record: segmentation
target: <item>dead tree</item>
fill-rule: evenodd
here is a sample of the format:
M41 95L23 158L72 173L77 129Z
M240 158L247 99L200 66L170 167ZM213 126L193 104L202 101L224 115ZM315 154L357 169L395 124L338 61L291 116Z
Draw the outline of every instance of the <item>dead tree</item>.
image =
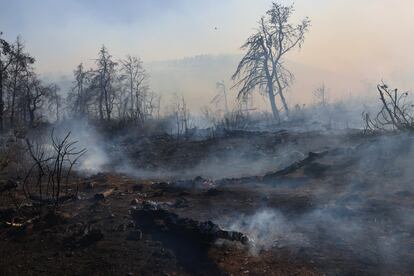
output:
M144 119L144 112L143 108L145 99L145 94L148 90L147 86L148 76L143 66L143 62L139 58L129 55L123 60L121 60L122 68L121 70L126 78L126 86L128 87L129 97L129 108L131 117L139 119L142 123Z
M172 115L175 125L177 142L181 141L180 140L180 137L183 136L187 137L189 133L190 112L185 101L184 96L181 96L181 100L180 97L176 94L175 93L172 108Z
M56 121L57 123L60 119L60 116L61 108L63 104L62 96L59 94L60 88L58 85L54 84L50 85L51 86L46 87L47 91L47 95L49 105L48 108L50 112L54 112Z
M10 76L11 74L11 102L9 107L10 113L10 127L14 127L15 120L16 114L16 101L20 95L20 97L24 95L22 87L25 85L21 85L25 82L25 73L30 70L29 66L35 62L34 58L28 54L24 52L24 45L20 37L17 37L16 43L13 46L14 57L11 71Z
M4 89L3 91L4 86L4 82L6 78L6 73L9 67L12 63L14 57L11 45L5 40L0 38L0 131L1 133L4 129ZM0 32L0 37L2 34L2 32Z
M96 60L97 68L95 77L98 85L99 91L99 115L101 120L105 119L109 121L111 120L111 115L115 98L115 93L113 87L113 83L115 79L116 73L116 68L117 64L112 60L112 56L108 52L105 46L103 46L99 52L99 56Z
M228 105L227 94L226 86L224 80L223 81L217 82L216 85L216 89L220 90L219 91L217 95L211 100L211 103L217 105L222 101L224 101L224 112L225 114L229 113L229 109Z
M87 94L90 90L88 88L90 84L90 78L91 72L85 71L84 67L81 62L73 72L75 80L71 91L68 96L67 100L73 113L80 116L86 115L88 112L88 102L89 98Z
M377 90L379 94L382 106L380 110L374 118L369 117L371 116L366 112L362 113L365 121L365 132L395 130L402 131L406 130L410 131L414 131L414 113L413 104L408 101L409 93L407 92L400 93L397 89L391 89L384 83L377 85Z
M24 100L29 117L29 125L34 128L35 122L36 112L43 106L44 100L48 93L48 89L44 86L34 73L30 71L26 71L25 91L25 95Z
M51 144L37 144L36 146L27 138L26 142L29 154L33 161L32 165L29 169L24 179L22 188L27 198L42 203L52 204L57 208L62 199L61 195L64 192L67 197L75 196L69 194L68 186L73 167L82 156L86 153L86 149L77 149L76 145L77 141L70 141L70 132L62 139L57 138L52 130L51 137ZM31 189L32 184L37 188L37 192ZM64 184L66 189L63 189Z
M246 42L240 49L246 50L246 53L240 62L232 78L237 83L232 87L241 87L238 97L251 93L257 88L263 91L268 96L272 111L275 120L280 120L279 111L276 104L275 96L279 95L286 114L288 115L289 111L284 92L291 84L294 76L288 69L284 67L284 58L288 52L297 47L301 48L310 25L310 20L307 18L303 19L299 25L293 25L289 22L294 10L293 6L284 6L280 4L273 3L272 7L260 21L258 29Z
M317 102L317 104L321 105L321 106L325 107L327 103L327 89L324 83L319 86L321 87L319 87L313 91L313 94Z

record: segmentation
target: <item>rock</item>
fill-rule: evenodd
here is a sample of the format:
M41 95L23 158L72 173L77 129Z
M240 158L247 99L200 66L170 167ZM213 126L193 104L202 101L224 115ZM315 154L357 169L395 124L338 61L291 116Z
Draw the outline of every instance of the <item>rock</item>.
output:
M131 201L131 203L129 204L134 205L138 205L139 204L139 200L135 198Z
M148 201L150 200L146 201L143 201L142 204L142 208L149 211L154 211L158 209L158 204L156 202L152 201Z
M142 239L142 232L139 230L132 230L134 231L130 231L128 235L127 240L136 241L138 241Z

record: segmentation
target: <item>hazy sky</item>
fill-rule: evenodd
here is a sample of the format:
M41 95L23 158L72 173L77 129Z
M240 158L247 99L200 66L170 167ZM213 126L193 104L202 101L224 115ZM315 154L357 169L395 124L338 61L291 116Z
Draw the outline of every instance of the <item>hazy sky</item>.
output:
M171 59L201 54L235 53L244 40L255 26L256 22L270 5L271 0L125 0L121 1L109 0L0 0L0 28L10 40L21 33L30 50L39 60L38 68L42 71L67 70L73 68L79 61L94 57L100 45L105 43L115 56L130 53L142 56L146 60ZM366 69L383 70L401 69L414 63L414 58L411 52L414 41L414 0L296 0L296 17L307 15L312 19L312 28L302 52L291 57L299 61L332 70Z
M239 47L252 31L261 15L270 7L272 0L61 0L0 0L0 29L9 40L14 39L19 33L24 39L28 49L38 60L37 67L41 73L58 72L67 73L72 71L79 62L91 61L96 55L100 46L104 43L115 57L121 57L128 53L140 56L147 62L156 60L173 59L202 54L241 54ZM414 87L414 55L412 51L414 43L414 0L295 0L295 20L309 15L313 23L302 51L293 53L288 57L292 61L319 69L337 73L353 82L369 79L393 78L408 88ZM291 3L287 0L282 3Z

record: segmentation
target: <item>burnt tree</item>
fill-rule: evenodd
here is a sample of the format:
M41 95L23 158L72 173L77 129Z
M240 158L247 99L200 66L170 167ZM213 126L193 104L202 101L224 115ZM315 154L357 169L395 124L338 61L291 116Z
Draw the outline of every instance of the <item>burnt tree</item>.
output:
M100 50L98 59L96 61L97 67L95 79L96 77L97 84L99 91L99 106L98 104L99 112L99 116L101 120L105 119L109 121L111 120L111 115L113 108L114 98L113 83L115 79L117 62L116 64L112 59L112 56L108 52L105 46L102 46L101 50Z
M11 64L13 60L13 54L11 46L6 40L0 38L0 131L1 133L4 129L4 89L3 91L4 86L4 82L6 78L6 73L8 68ZM0 37L2 34L2 32L0 32Z
M301 48L310 25L310 20L307 18L303 19L299 25L293 25L289 22L294 11L293 6L284 6L274 2L271 9L266 12L266 16L262 17L259 23L259 26L255 33L247 39L246 43L240 48L246 51L246 53L240 62L232 78L236 82L234 87L241 87L239 94L239 98L251 93L257 88L261 89L268 96L272 111L275 120L280 120L279 111L276 104L275 96L279 95L282 104L287 115L289 114L289 110L284 93L293 80L293 75L284 65L284 56L296 47Z

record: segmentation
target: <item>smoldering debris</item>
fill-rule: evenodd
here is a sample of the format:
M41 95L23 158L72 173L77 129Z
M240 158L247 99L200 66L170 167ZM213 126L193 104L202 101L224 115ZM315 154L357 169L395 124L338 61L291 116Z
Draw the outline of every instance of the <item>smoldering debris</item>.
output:
M414 157L411 147L413 143L412 135L404 134L376 137L350 149L334 150L307 163L304 169L294 164L273 177L273 191L256 185L256 190L266 189L266 198L272 198L272 193L280 187L280 192L292 194L291 203L286 203L287 207L274 208L269 206L269 200L263 202L263 206L258 210L251 209L243 213L233 212L222 218L217 218L217 223L226 229L242 232L252 238L252 253L257 254L264 250L277 250L281 248L288 248L324 267L325 271L332 273L334 267L326 263L327 254L339 254L334 258L340 258L344 263L359 264L364 271L391 271L396 270L411 271L413 259L410 240L413 239L412 230L414 226L413 217L409 215L413 207L405 198L414 192L410 180L413 176L410 160ZM310 177L305 186L286 189L282 184L285 178L306 174L306 166L312 166L311 162L320 162L330 166L323 178ZM293 195L299 193L300 190L313 197L313 203L300 212L292 212L296 209ZM316 180L317 185L311 184Z
M108 246L107 240L120 239L130 245L133 249L117 247L116 251L133 250L143 247L149 241L160 242L155 247L161 249L160 259L177 260L179 264L193 272L204 263L210 263L216 256L209 256L210 252L227 252L224 261L233 258L236 250L246 258L277 261L284 256L295 263L309 264L315 269L327 274L347 273L354 274L360 271L373 274L392 272L412 272L412 256L410 243L413 239L414 216L409 215L413 208L411 199L414 194L411 180L413 176L410 161L413 156L412 147L413 140L410 134L397 134L367 137L351 134L339 140L327 134L292 134L282 143L276 139L277 133L259 134L252 132L253 139L245 133L240 138L236 135L226 140L209 141L211 148L216 143L229 152L243 148L249 149L243 152L247 158L252 148L269 149L269 154L282 158L280 165L263 174L219 179L202 176L177 179L144 179L144 174L135 177L117 173L114 169L91 176L83 176L79 200L62 203L63 207L73 203L82 215L82 222L91 220L104 236L81 234L70 249L74 251L93 246ZM177 159L190 174L191 170L185 162L198 166L194 160L201 157L206 144L187 140L191 145L180 148L180 153L188 159ZM284 159L282 152L288 143L289 150L306 153ZM225 171L228 164L224 163L211 165ZM93 242L80 246L83 235ZM188 259L188 255L194 256L196 266ZM324 168L323 173L316 174L314 169ZM130 231L126 231L127 225L131 225ZM125 222L125 217L134 222ZM207 154L205 161L212 156ZM132 219L128 213L131 209ZM97 195L98 200L92 200ZM160 156L154 155L155 160Z
M394 2L386 9L363 9L391 14L377 18L394 33L383 40L390 48L366 53L364 45L348 52L362 61L375 57L378 62L368 75L351 60L341 67L327 58L318 59L306 53L289 61L290 54L306 46L313 19L296 14L302 7L273 1L265 11L261 2L239 7L236 12L225 13L234 5L221 5L218 15L213 4L201 5L187 0L185 6L169 1L129 1L117 6L90 1L89 5L72 4L57 16L41 18L42 26L55 26L44 32L50 37L61 37L63 26L65 36L76 33L61 22L78 22L72 26L93 27L86 42L70 45L90 48L87 42L96 42L108 26L108 20L116 25L116 32L106 32L105 42L93 56L83 57L72 70L58 63L78 60L57 43L35 48L63 54L61 61L45 64L29 53L23 38L10 39L14 31L21 32L32 13L38 18L41 11L54 10L57 6L10 5L0 11L1 22L7 30L0 30L0 275L99 275L103 274L136 275L414 275L414 107L413 95L372 79L380 70L392 82L410 84L399 69L407 67L406 55L395 55L395 65L384 64L392 50L400 50L405 41L392 36L399 31L405 36L406 20L394 20L394 13L403 18L405 14ZM125 43L111 41L111 37L122 38L131 24L148 29L136 34L152 34L132 53L123 53ZM204 28L201 21L191 28L175 28L185 23L184 18L173 18L182 12L192 14L218 20L217 27ZM205 45L206 54L183 58L174 55L197 51L196 33L210 41ZM243 30L225 38L229 26L249 25L255 17L258 23L243 40ZM240 39L240 53L211 55ZM321 23L326 9L313 4L314 20ZM26 28L28 46L39 36L32 34L40 28ZM95 25L75 17L92 11ZM177 32L166 35L159 23L174 22L168 29ZM368 41L381 42L375 34L363 28ZM319 47L320 55L336 53L339 49ZM5 25L4 9L16 20ZM334 4L328 9L341 8L339 13L353 11ZM150 56L162 59L169 55L172 60L147 61ZM45 72L58 67L67 72ZM134 16L138 10L143 16L138 22ZM346 43L328 43L331 48ZM247 24L232 24L241 19ZM318 36L327 35L326 28Z
M257 254L262 250L268 250L274 247L280 247L292 245L297 245L306 246L308 243L306 236L302 234L294 232L294 228L292 223L290 223L282 213L276 210L268 209L264 209L252 215L246 215L244 214L236 215L232 218L227 218L220 223L226 229L234 231L239 231L248 235L251 241L251 246L252 253Z
M210 221L200 222L186 218L181 218L177 215L162 208L157 203L149 201L143 201L141 208L134 208L131 210L131 214L140 226L146 229L151 228L158 225L164 228L163 231L172 231L179 235L187 235L192 237L199 242L213 243L218 239L224 239L232 241L237 241L243 244L249 244L249 238L241 232L223 230L217 225ZM160 224L159 220L164 222Z
M70 132L73 139L78 142L78 147L86 148L87 150L86 154L80 161L79 171L88 174L98 173L105 170L106 166L110 165L110 157L108 156L108 152L110 145L98 131L93 124L86 119L79 119L77 120L68 120L58 125L55 129L58 135L62 136L65 133Z

